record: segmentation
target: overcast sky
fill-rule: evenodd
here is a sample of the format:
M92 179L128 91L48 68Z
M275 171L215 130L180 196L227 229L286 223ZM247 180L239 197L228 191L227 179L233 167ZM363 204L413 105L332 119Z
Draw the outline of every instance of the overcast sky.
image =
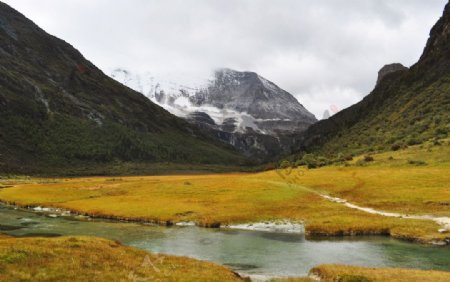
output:
M320 119L325 109L341 109L357 102L374 88L378 70L385 64L396 62L409 66L418 60L428 37L429 30L441 15L447 0L187 0L2 0L24 14L48 32L69 42L82 52L86 57L107 73L118 66L139 73L149 72L165 76L178 77L184 73L192 77L203 77L214 68L225 67L256 72L293 94L308 109Z

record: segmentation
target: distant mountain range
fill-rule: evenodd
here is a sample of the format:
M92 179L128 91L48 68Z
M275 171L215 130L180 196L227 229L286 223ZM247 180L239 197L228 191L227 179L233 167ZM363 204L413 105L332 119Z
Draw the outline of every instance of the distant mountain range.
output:
M94 171L94 167L112 163L117 168L122 163L148 163L168 162L202 164L238 164L244 159L233 148L218 141L185 121L171 114L141 94L121 84L107 76L68 43L48 34L24 16L0 1L0 171L15 173L38 173L43 172L84 174L112 173L108 170ZM80 172L77 168L86 169Z
M308 111L289 93L268 80L253 72L241 72L225 68L216 70L209 78L205 78L204 82L189 86L165 81L161 81L150 75L142 76L123 69L115 69L110 76L126 85L142 93L172 113L200 127L216 137L234 146L249 156L256 157L266 157L290 151L290 143L285 136L302 132L318 120Z
M409 68L396 64L387 65L380 70L376 88L360 102L331 116L326 112L320 122L290 94L256 73L221 69L196 85L184 85L136 75L124 70L116 70L108 77L66 42L48 34L18 12L0 1L0 173L98 174L123 173L148 173L148 170L134 169L138 164L141 168L157 163L233 165L275 160L289 153L294 160L309 152L332 158L392 149L422 143L430 140L439 145L448 136L450 129L450 4L446 5L443 15L430 32L430 37L419 61Z

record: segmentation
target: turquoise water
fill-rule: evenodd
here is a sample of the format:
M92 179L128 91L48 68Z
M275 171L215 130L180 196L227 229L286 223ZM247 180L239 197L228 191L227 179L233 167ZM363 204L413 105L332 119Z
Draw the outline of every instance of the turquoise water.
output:
M303 235L230 230L222 229L210 229L194 227L166 227L96 220L83 221L60 217L52 218L32 212L23 210L16 210L10 207L0 205L0 232L17 236L36 236L85 235L96 236L118 240L124 244L151 251L177 255L182 255L228 265L239 273L275 276L303 276L314 266L325 263L336 263L375 267L399 267L444 270L450 271L450 247L435 247L409 243L386 237L377 236L348 238L305 239Z

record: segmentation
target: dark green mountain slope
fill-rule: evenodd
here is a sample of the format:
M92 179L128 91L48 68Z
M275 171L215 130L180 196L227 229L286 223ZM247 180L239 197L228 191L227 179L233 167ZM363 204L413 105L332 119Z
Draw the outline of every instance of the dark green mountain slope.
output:
M106 76L69 44L48 34L15 10L0 2L0 172L32 173L36 172L61 171L68 167L82 167L123 162L167 162L209 164L227 164L241 162L241 157L230 148L205 136L180 119L170 114L141 95Z
M301 148L300 152L314 152L319 155L330 157L335 157L341 153L345 155L381 150L387 150L404 145L421 143L426 140L446 137L450 129L450 4L447 4L443 16L431 30L429 39L420 60L409 69L393 72L383 77L372 92L360 102L340 112L331 118L319 122L311 126L300 139Z

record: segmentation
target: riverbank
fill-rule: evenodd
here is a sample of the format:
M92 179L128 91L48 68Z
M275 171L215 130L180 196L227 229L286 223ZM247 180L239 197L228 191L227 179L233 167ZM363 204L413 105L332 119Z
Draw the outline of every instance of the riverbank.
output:
M154 254L134 248L121 245L119 242L91 237L80 237L76 236L53 238L14 238L6 236L0 236L0 281L9 281L244 281L241 277L227 268L213 263L181 257L158 254Z
M0 281L7 281L141 281L247 281L244 275L240 276L226 267L204 261L184 257L152 253L131 247L124 246L120 242L93 237L77 236L72 236L53 238L16 238L0 234ZM262 275L248 275L255 281L385 281L449 281L450 272L395 268L370 268L341 265L320 265L310 270L309 277L297 278L275 278Z
M219 222L207 223L200 223L193 221L180 221L178 222L168 221L148 220L144 218L121 217L99 214L92 214L56 207L47 207L24 205L13 203L0 201L1 204L14 208L35 212L52 218L61 217L69 217L75 220L91 220L96 219L113 221L145 224L165 226L176 226L189 227L194 226L206 228L215 228L270 232L274 233L303 234L308 238L321 237L361 236L366 235L390 236L394 238L408 241L439 246L445 246L450 244L450 241L447 237L426 239L411 236L407 236L400 234L391 234L389 230L385 229L379 230L351 230L347 232L341 231L330 232L329 230L324 231L321 226L312 227L308 224L306 228L303 222L296 221L292 221L288 219L247 223L229 223L224 225ZM440 232L444 237L447 234Z
M308 277L292 278L272 279L271 282L312 282L316 281L327 282L343 281L378 282L383 282L387 281L394 282L408 282L412 281L431 282L445 282L450 281L450 272L427 270L419 270L396 268L372 268L341 265L320 265L310 270Z

